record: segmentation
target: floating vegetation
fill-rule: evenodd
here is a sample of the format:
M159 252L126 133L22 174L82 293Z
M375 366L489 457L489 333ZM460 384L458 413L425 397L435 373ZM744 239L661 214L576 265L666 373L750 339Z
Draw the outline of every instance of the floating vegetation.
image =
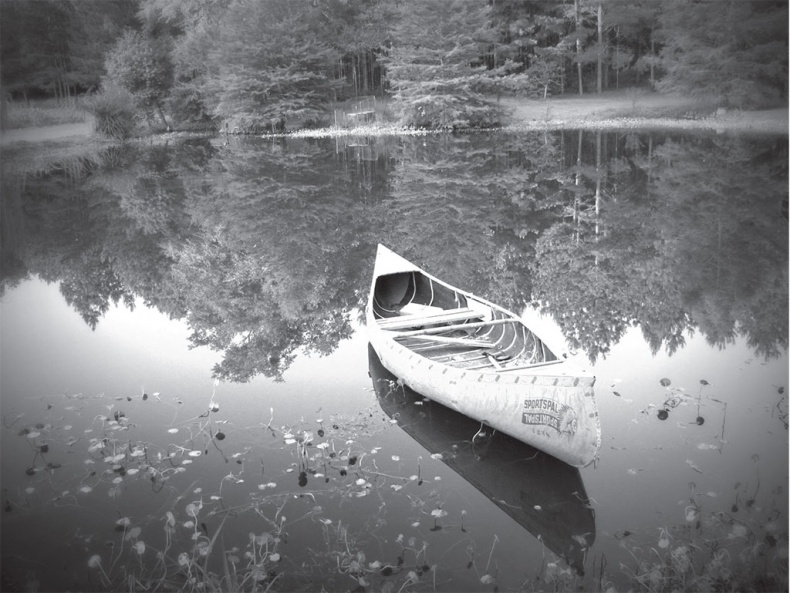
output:
M632 563L623 565L623 570L629 575L633 585L643 591L741 591L752 590L773 591L788 590L788 547L787 530L779 526L783 521L775 508L754 509L748 517L734 517L737 507L730 513L719 511L706 512L700 498L704 495L693 493L690 502L683 510L684 522L668 527L660 527L657 539L651 540L648 533L638 537L634 533L620 544L632 555Z
M378 406L347 415L313 412L292 423L277 422L274 410L261 422L238 428L225 414L230 406L218 406L215 393L189 417L190 404L157 392L149 398L122 398L123 411L114 398L94 397L103 408L94 416L51 403L42 422L19 421L9 435L30 452L19 472L24 487L4 493L6 513L34 515L45 506L79 508L103 519L101 532L81 535L79 548L85 554L79 565L92 581L82 589L203 591L347 590L400 592L466 589L491 591L517 589L500 558L509 553L494 534L481 538L481 517L463 508L443 484L452 482L440 471L462 453L458 446L429 451L396 449L378 435L410 426L412 418L386 416ZM738 584L740 557L781 558L787 552L787 532L765 486L760 487L760 457L755 457L748 478L727 493L692 493L678 511L678 524L647 534L634 529L623 541L634 562L626 569L633 588L657 590L679 586L678 574L701 579L704 570ZM538 539L544 561L521 589L583 590L591 583ZM696 397L673 385L661 391L668 410L705 410L711 401L703 390ZM690 452L684 471L710 471L709 450L720 450L720 443L709 435ZM549 498L526 504L526 510L546 521L556 521L557 511ZM473 449L478 462L485 463L491 439L473 439L476 425L461 446ZM161 407L163 422L156 426L140 426L141 405ZM596 569L598 590L605 590L622 570L600 564ZM595 533L574 532L574 543L584 556L592 546ZM466 549L469 563L465 575L450 551ZM140 499L153 500L156 511L131 511ZM413 408L420 414L432 414L430 401ZM717 498L728 512L706 509ZM714 522L721 533L706 544ZM644 475L642 468L631 468L628 476ZM780 584L782 574L768 575Z

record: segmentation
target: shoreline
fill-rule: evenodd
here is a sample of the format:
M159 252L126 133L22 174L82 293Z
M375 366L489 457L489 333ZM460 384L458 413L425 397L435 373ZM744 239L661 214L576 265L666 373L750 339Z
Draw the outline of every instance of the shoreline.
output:
M617 95L582 97L566 97L544 100L523 101L505 98L500 102L512 111L509 124L496 128L455 130L459 133L500 131L511 132L548 131L581 129L598 130L701 130L705 131L781 135L788 135L788 108L754 111L731 111L721 110L707 117L698 117L694 110L697 103L679 97L651 96L634 99L621 92ZM0 132L0 147L18 149L45 144L52 148L92 143L113 143L112 139L101 138L94 135L92 121L41 127L17 128ZM259 135L268 138L311 138L356 136L417 135L444 133L450 130L441 128L411 129L388 124L376 124L351 128L334 127ZM677 111L687 109L687 117L651 116L642 112L659 112L662 108ZM132 138L132 141L157 137L170 138L195 134L195 132L172 132Z

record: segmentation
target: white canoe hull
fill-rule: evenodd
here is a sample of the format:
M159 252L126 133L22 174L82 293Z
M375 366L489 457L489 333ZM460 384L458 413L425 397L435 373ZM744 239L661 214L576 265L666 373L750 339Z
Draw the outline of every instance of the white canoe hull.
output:
M581 372L567 361L557 361L553 364L503 372L494 368L478 370L464 369L425 357L407 347L393 337L395 332L381 328L375 314L371 296L367 310L367 322L370 342L385 368L418 393L545 452L571 465L579 467L588 465L596 459L601 443L600 423L593 388L595 377ZM371 293L379 276L408 268L426 274L409 262L380 245ZM507 311L465 292L469 297L512 315ZM442 282L427 274L435 282Z

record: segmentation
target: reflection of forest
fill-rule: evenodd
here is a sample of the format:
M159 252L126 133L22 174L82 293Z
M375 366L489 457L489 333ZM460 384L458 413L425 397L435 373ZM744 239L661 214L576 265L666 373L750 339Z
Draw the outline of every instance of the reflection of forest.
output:
M224 352L216 376L241 382L259 374L279 378L299 351L328 353L347 335L365 300L376 242L383 242L443 278L512 308L538 301L557 319L571 343L595 358L615 344L628 326L639 325L652 348L678 349L687 330L700 330L712 344L723 345L744 334L757 354L770 356L787 347L787 148L785 142L745 137L680 135L670 137L632 133L555 132L511 135L501 133L336 140L234 141L224 145L201 139L157 146L134 145L104 149L19 173L19 162L2 176L2 289L6 290L31 274L60 283L63 295L93 328L113 302L133 303L135 295L171 316L188 320L192 342Z

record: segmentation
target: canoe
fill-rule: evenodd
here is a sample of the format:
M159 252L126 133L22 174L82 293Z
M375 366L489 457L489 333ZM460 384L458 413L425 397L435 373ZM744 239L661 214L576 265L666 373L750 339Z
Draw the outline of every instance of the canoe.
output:
M402 384L384 368L374 350L369 347L369 371L380 407L405 432L436 458L453 470L517 523L539 540L556 555L563 558L579 575L583 575L585 559L596 538L595 516L578 469L500 432L481 437L477 433L479 426L474 420L427 399Z
M366 309L366 320L370 342L385 368L416 392L574 466L583 467L596 460L601 444L600 422L594 396L594 376L554 350L520 320L517 315L484 299L447 284L380 244L377 251L371 288Z

